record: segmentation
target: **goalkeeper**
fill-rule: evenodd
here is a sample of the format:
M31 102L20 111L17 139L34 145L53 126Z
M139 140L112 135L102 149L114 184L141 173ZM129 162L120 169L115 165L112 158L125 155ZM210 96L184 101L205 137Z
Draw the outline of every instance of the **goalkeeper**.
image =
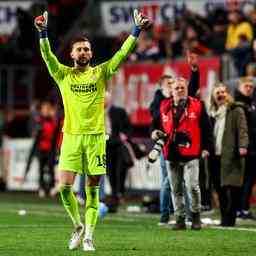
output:
M91 45L88 39L84 37L77 38L72 42L70 55L74 63L74 67L69 67L61 64L51 50L49 41L47 35L47 24L48 16L46 11L42 16L35 17L35 26L39 32L40 40L40 49L43 59L47 66L49 72L59 87L63 100L65 117L64 124L64 134L59 162L60 178L60 193L63 204L71 219L74 225L74 229L68 246L70 250L76 249L80 244L84 235L83 244L84 251L94 251L93 240L93 234L98 215L99 201L99 183L100 177L106 173L105 133L104 126L104 105L105 83L117 70L134 48L141 30L148 28L150 24L150 20L134 9L134 17L135 25L130 35L126 40L119 51L108 61L94 67L90 66L90 61L92 58L92 52ZM79 213L77 201L72 189L76 175L85 172L88 176L86 187L86 199L85 226L82 224Z

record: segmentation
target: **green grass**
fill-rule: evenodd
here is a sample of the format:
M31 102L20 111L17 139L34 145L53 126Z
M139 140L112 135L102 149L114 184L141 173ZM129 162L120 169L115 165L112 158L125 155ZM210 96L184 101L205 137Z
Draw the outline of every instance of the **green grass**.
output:
M110 214L103 220L99 221L95 233L95 245L97 249L95 253L85 253L80 249L72 252L67 250L67 244L72 228L70 221L63 209L61 203L57 200L39 200L35 195L15 193L2 193L0 196L0 256L61 256L72 255L76 256L81 255L107 255L112 256L135 255L165 256L169 255L178 256L184 255L195 256L211 255L222 256L222 255L229 256L251 256L256 255L255 249L256 241L256 232L244 230L222 230L206 227L200 232L188 230L174 232L169 228L156 226L159 215L143 214L136 214L126 213L124 209L121 213L112 215ZM256 231L256 223L250 222L239 223L238 227L248 227ZM19 209L26 209L27 214L23 216L18 215Z

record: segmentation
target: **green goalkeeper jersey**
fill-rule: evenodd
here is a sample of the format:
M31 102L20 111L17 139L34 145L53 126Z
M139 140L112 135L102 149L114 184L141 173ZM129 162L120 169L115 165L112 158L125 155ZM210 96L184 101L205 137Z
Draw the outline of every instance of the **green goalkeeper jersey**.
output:
M50 46L48 38L40 38L40 48L42 56L47 66L49 73L53 77L59 88L63 99L65 119L64 120L64 132L72 134L95 134L104 133L105 129L104 124L104 105L105 83L117 70L120 65L127 57L134 47L136 42L136 37L130 35L126 40L119 51L108 61L94 67L90 67L85 71L81 71L76 68L66 66L60 63L52 52Z

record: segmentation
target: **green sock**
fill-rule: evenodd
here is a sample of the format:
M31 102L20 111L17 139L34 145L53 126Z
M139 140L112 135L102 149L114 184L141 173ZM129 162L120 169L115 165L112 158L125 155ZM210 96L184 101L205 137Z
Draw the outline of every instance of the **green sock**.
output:
M60 193L61 197L64 207L68 213L71 218L73 223L75 227L79 225L81 223L77 200L72 190L72 185L61 185L60 188Z
M99 186L87 186L86 189L86 211L85 216L86 228L85 239L93 240L92 239L92 237L95 227L97 221L99 204Z

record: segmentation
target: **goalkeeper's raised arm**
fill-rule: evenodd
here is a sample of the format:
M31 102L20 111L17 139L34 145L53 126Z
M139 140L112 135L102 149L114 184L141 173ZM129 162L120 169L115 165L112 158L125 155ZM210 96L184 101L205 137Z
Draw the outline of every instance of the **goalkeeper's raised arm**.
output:
M141 31L141 30L145 30L149 28L152 24L150 20L140 12L136 9L135 9L133 13L133 17L135 25L134 26L132 30L130 35L123 44L119 51L118 50L110 60L103 64L105 72L105 75L106 79L110 78L117 70L119 67L128 56L134 48L138 37Z
M56 57L51 50L50 44L48 38L47 30L48 18L48 13L46 10L41 16L37 16L34 20L34 24L39 33L40 41L40 49L42 57L46 64L49 71L49 72L54 79L57 79L57 76L61 68L61 65Z

